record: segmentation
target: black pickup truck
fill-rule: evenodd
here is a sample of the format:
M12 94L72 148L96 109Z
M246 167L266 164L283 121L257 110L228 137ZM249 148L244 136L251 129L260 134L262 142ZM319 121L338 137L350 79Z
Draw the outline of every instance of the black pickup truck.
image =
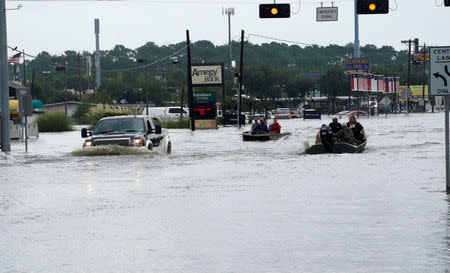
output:
M153 120L148 116L114 116L110 117L106 117L99 120L93 130L94 131L88 131L85 127L81 131L81 137L86 139L82 147L89 147L105 145L114 145L136 147L141 147L150 150L157 148L162 152L169 154L171 153L171 141L166 129L163 130L160 125L155 124Z

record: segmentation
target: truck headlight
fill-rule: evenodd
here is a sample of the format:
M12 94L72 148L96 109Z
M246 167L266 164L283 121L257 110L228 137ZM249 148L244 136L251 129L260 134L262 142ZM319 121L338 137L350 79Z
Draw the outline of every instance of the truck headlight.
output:
M91 141L85 141L83 145L83 149L85 147L92 147L93 146L93 142Z
M138 147L142 147L143 145L143 140L141 139L132 139L130 145L131 146Z

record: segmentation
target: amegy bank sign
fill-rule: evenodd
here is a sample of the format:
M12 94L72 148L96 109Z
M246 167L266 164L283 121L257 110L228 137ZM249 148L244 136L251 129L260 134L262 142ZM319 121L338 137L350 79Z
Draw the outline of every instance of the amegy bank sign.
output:
M222 85L223 81L223 66L221 65L192 65L191 68L192 85L211 85Z

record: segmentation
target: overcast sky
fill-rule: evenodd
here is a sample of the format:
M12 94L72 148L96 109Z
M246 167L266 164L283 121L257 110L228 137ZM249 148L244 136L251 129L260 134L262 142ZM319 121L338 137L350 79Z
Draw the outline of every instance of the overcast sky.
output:
M228 43L228 28L226 16L222 16L222 7L233 7L237 10L232 18L232 38L239 40L240 30L244 29L249 41L253 43L272 42L269 40L247 35L251 33L311 44L327 45L332 44L344 45L354 41L354 7L353 0L340 0L333 2L339 9L339 20L335 22L316 22L316 8L320 6L320 1L300 1L301 5L299 14L293 14L287 19L259 19L258 9L259 3L274 3L270 0L259 1L253 0L165 0L83 1L38 1L6 1L7 8L13 8L20 4L24 5L21 10L7 10L8 45L22 49L31 54L47 51L53 54L61 54L68 49L78 51L86 50L91 51L95 48L94 18L100 18L100 49L105 50L112 49L117 43L133 49L151 41L161 45L185 41L185 30L190 29L191 40L209 40L218 45ZM450 7L437 7L434 0L390 0L390 7L395 9L398 2L398 8L387 15L360 15L360 44L390 45L398 49L406 49L399 41L411 38L419 38L421 44L450 45ZM299 7L298 1L291 1L291 10L295 12ZM324 2L324 6L331 6L331 2ZM277 1L277 3L285 3L288 1ZM444 0L437 0L438 5Z

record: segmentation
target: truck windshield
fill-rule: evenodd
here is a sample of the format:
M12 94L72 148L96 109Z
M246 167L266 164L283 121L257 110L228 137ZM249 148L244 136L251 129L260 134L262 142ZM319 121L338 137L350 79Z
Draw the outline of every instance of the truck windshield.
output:
M119 133L128 132L144 132L145 128L143 119L133 118L128 119L109 119L100 121L94 129L93 134Z

